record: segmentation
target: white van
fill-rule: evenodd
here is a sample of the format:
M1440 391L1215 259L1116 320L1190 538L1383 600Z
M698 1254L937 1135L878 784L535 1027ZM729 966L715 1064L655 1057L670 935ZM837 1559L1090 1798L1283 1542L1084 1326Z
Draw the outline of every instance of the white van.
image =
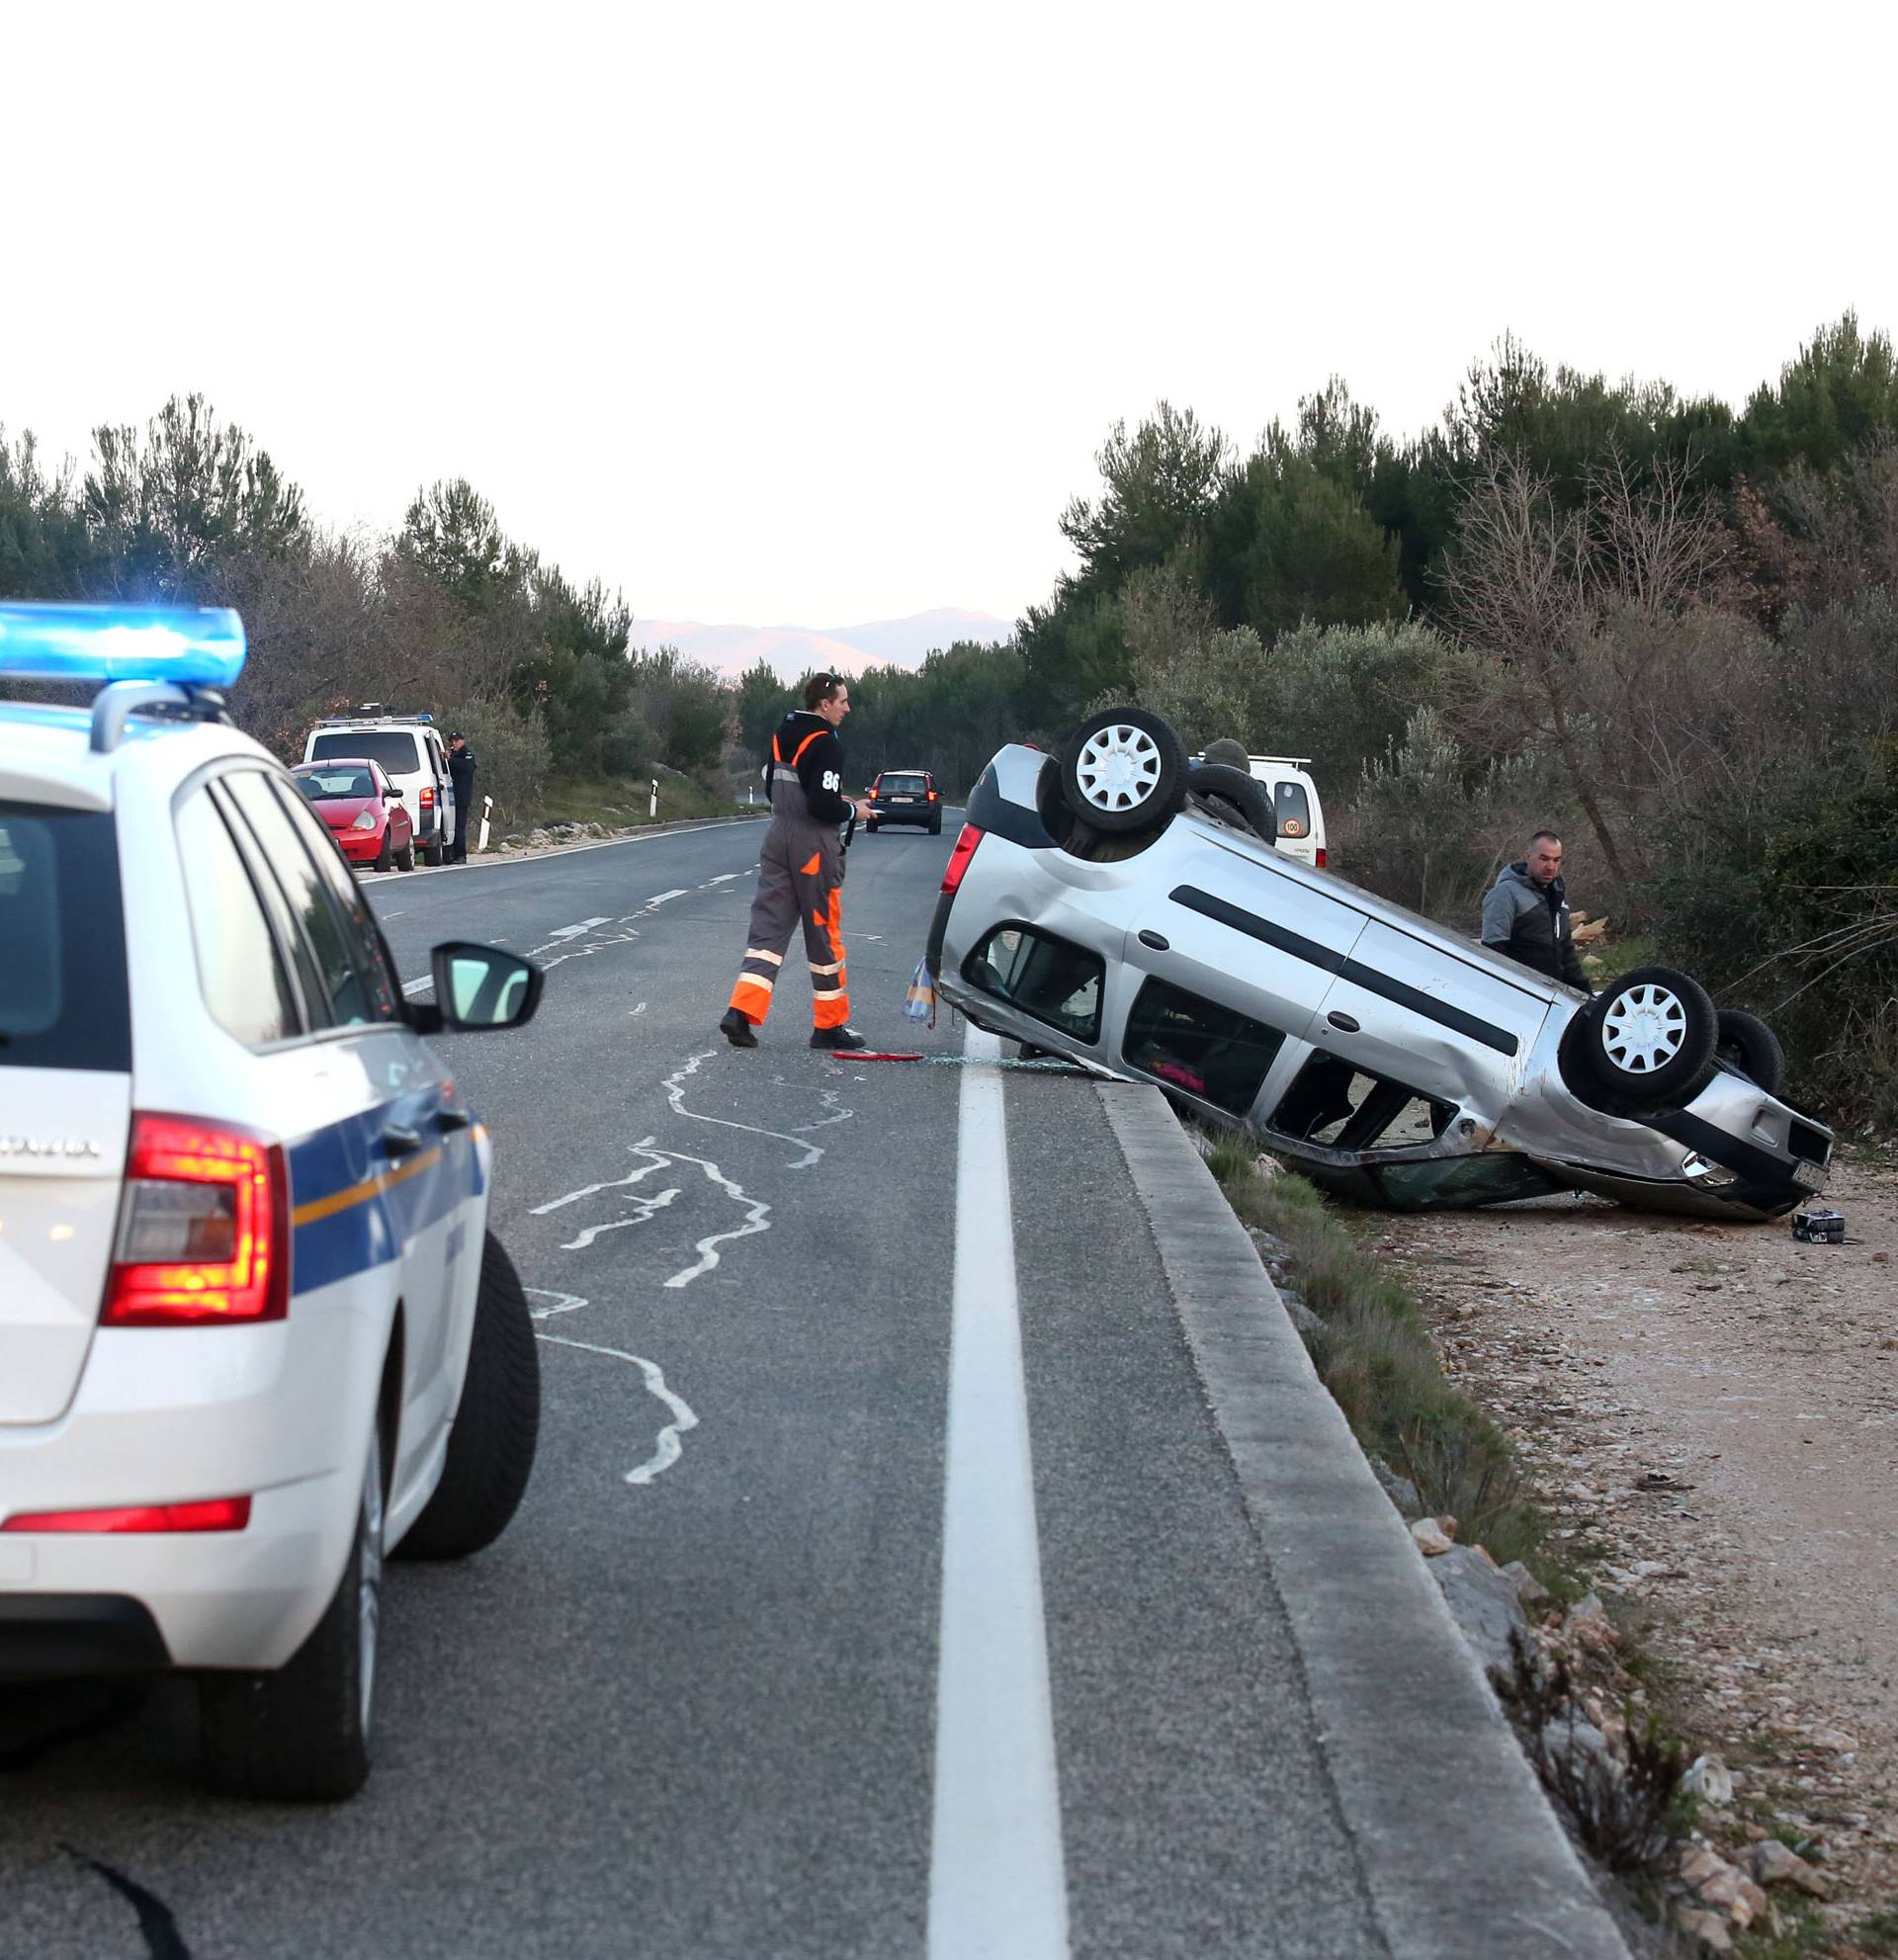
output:
M401 796L413 826L414 848L426 865L440 866L454 834L455 813L453 791L445 743L430 715L389 716L381 712L380 704L368 704L362 717L325 717L306 736L303 762L350 759L376 761Z
M1276 849L1314 868L1325 869L1328 861L1325 821L1319 793L1308 771L1309 759L1249 755L1251 774L1268 788L1276 820Z

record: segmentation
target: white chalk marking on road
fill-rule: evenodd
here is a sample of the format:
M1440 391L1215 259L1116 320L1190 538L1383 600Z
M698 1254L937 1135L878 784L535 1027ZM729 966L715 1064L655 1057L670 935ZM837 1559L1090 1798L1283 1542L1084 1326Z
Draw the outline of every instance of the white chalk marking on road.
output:
M708 890L731 882L734 882L745 874L739 873L716 875L698 889L703 890Z
M808 1124L795 1126L795 1134L802 1135L812 1130L848 1120L855 1114L852 1110L838 1107L841 1091L834 1089L825 1089L820 1092L820 1104L832 1112Z
M645 1001L639 1001L630 1011L630 1015L637 1016L647 1011L647 1003Z
M577 923L550 930L550 940L564 940L588 931L592 928L609 922L608 915L601 915Z
M1069 1952L1065 1866L1018 1305L1003 1093L996 1039L970 1026L964 1050L970 1062L960 1084L954 1277L946 1450L940 1639L927 1949L929 1960L1065 1960Z
M689 895L685 888L678 888L655 895L647 900L644 909L649 910L680 896Z
M626 1361L641 1369L647 1391L665 1406L673 1419L659 1430L652 1456L623 1475L625 1483L637 1486L647 1485L677 1461L682 1453L681 1434L697 1426L699 1418L689 1406L666 1385L662 1371L655 1363L626 1351L552 1335L539 1335L541 1340Z
M675 1113L704 1123L727 1127L784 1143L806 1153L787 1167L791 1169L807 1168L818 1162L825 1151L820 1147L808 1144L796 1136L771 1131L733 1120L704 1115L688 1108L684 1101L684 1079L697 1072L701 1065L716 1054L717 1050L708 1050L691 1057L685 1065L661 1083Z
M659 1430L652 1456L623 1475L626 1484L646 1486L678 1460L682 1452L680 1434L698 1426L699 1416L666 1383L659 1365L626 1351L540 1332L539 1340L626 1361L640 1369L647 1392L664 1405L673 1419ZM524 1286L523 1292L555 1303L529 1312L537 1321L578 1310L590 1304L585 1298L551 1289Z
M648 1198L634 1199L634 1211L627 1216L583 1229L575 1238L562 1242L561 1249L576 1251L585 1250L606 1234L647 1222L656 1213L670 1206L680 1194L679 1187L668 1187Z
M421 992L432 989L434 982L432 974L403 983L402 991L405 997L411 997Z
M701 1255L696 1263L668 1277L662 1284L667 1289L680 1289L720 1264L722 1255L713 1249L722 1243L768 1231L771 1208L769 1203L752 1197L712 1160L669 1151L673 1163L694 1163L700 1166L708 1180L721 1186L732 1200L748 1213L746 1224L730 1231L711 1235L696 1241L694 1249Z
M634 1148L635 1153L646 1153L651 1160L621 1178L596 1182L530 1209L530 1215L541 1216L604 1191L628 1187L641 1181L657 1169L663 1168L666 1160L663 1154L648 1149L653 1140L649 1138Z
M531 1318L537 1321L575 1311L589 1304L585 1298L554 1289L523 1286L523 1292L530 1296L539 1296L554 1304L544 1307L530 1309Z

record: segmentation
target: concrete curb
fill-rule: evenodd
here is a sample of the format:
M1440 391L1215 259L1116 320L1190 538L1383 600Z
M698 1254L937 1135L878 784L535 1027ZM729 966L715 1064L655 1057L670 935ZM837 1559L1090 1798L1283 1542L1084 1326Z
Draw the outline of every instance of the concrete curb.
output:
M1322 1384L1251 1242L1159 1090L1101 1082L1098 1091L1146 1211L1191 1351L1290 1623L1342 1821L1356 1848L1368 1896L1394 1960L1628 1960L1628 1950L1584 1869L1396 1511L1380 1490L1341 1412Z

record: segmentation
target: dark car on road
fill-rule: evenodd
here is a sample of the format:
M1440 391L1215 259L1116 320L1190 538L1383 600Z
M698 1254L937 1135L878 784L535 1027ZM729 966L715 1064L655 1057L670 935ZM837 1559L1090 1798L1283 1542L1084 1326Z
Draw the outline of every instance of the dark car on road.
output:
M1246 1125L1273 1152L1337 1194L1403 1209L1477 1205L1577 1188L1656 1209L1755 1220L1785 1214L1825 1185L1834 1139L1823 1124L1782 1098L1783 1055L1763 1021L1716 1005L1692 977L1662 967L1636 969L1591 997L1274 848L1273 810L1243 770L1191 766L1174 731L1157 716L1122 708L1090 717L1058 757L1018 744L1000 749L972 791L931 930L927 956L942 996L978 1025L1107 1073L1150 1080L1209 1119Z
M943 804L932 774L925 770L882 771L872 784L868 793L871 809L864 827L871 833L891 824L914 824L926 829L930 835L941 834Z

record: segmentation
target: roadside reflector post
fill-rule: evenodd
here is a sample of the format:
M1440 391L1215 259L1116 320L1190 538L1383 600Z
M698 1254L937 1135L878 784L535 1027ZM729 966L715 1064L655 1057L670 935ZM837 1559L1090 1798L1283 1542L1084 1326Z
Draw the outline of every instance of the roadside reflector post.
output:
M483 796L483 811L478 831L476 847L477 852L484 852L488 847L490 823L490 815L493 800L490 796Z
M658 782L654 778L651 782L651 790L648 813L649 817L656 817L658 787Z

